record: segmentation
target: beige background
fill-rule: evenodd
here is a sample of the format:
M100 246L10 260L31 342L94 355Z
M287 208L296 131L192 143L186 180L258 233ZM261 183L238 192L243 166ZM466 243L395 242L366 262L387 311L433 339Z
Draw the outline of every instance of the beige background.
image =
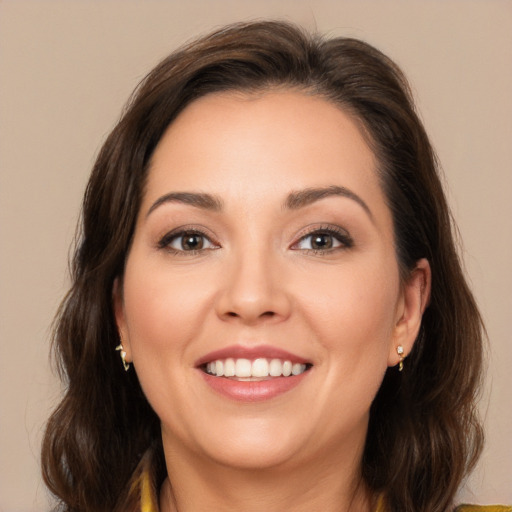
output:
M0 512L24 512L48 509L47 496L38 474L39 446L43 422L58 399L59 387L48 365L48 330L54 311L67 286L66 262L83 190L95 153L116 119L126 98L144 74L176 45L225 22L258 17L284 17L320 31L363 38L390 54L405 70L413 84L421 113L444 167L449 196L464 239L467 270L487 322L490 338L489 373L481 409L486 418L488 443L479 468L462 493L462 499L480 502L512 502L512 350L510 322L512 311L512 2L495 0L395 1L290 0L256 1L237 0L139 1L0 1L0 425Z

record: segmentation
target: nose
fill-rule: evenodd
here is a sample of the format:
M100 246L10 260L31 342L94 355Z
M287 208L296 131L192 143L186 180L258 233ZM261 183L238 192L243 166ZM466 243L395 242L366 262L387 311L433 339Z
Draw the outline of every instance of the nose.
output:
M262 250L257 252L248 250L241 254L236 255L229 263L223 281L221 292L218 297L216 307L218 316L225 321L236 321L248 325L255 325L260 323L284 321L290 314L291 308L291 301L286 289L282 266L276 261L277 257L269 251Z

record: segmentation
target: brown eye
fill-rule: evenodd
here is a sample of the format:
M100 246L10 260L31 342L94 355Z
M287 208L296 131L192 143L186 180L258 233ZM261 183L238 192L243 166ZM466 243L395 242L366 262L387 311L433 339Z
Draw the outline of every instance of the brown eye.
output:
M335 227L328 229L324 228L314 231L302 237L292 248L294 250L298 250L311 251L315 253L319 253L333 251L340 249L346 249L352 247L354 244L352 239L348 233L340 228Z
M186 234L179 238L178 239L179 242L181 239L181 249L187 251L195 250L199 250L203 248L204 244L204 236L197 234Z
M162 249L167 249L177 253L191 253L218 248L218 245L212 242L208 236L199 231L188 231L170 232L159 241L158 246Z
M311 236L311 248L315 250L322 250L331 249L333 246L333 236L327 233L318 233Z

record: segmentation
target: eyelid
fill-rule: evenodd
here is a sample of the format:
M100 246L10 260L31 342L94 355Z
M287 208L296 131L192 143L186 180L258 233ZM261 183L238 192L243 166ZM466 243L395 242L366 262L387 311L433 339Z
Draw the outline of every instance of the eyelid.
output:
M197 254L198 252L211 250L220 247L220 244L216 241L214 236L206 228L195 225L184 225L173 229L158 238L157 247L160 249L165 249L175 253L184 254L182 253L193 254ZM172 241L187 234L195 234L203 237L209 241L214 247L204 248L197 250L186 251L169 247Z
M330 252L349 248L353 246L354 242L348 231L336 225L326 224L321 225L314 225L304 228L297 237L296 241L292 244L291 249L296 250L308 251L317 253L320 252ZM323 250L313 249L301 249L295 248L301 241L317 233L330 235L340 242L341 246Z

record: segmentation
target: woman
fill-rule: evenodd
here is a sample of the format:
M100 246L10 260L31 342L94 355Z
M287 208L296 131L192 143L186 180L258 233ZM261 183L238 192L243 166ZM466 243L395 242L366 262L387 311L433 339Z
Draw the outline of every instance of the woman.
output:
M450 215L436 169L435 156L416 113L405 78L393 62L369 45L352 39L323 40L282 22L261 22L227 27L174 53L154 69L136 91L124 115L103 146L91 176L84 200L80 241L75 254L72 287L61 308L55 328L55 346L67 384L66 396L49 421L43 447L43 472L47 484L68 511L324 510L452 511L455 492L481 453L482 431L474 410L482 359L482 321L463 276L453 239Z

